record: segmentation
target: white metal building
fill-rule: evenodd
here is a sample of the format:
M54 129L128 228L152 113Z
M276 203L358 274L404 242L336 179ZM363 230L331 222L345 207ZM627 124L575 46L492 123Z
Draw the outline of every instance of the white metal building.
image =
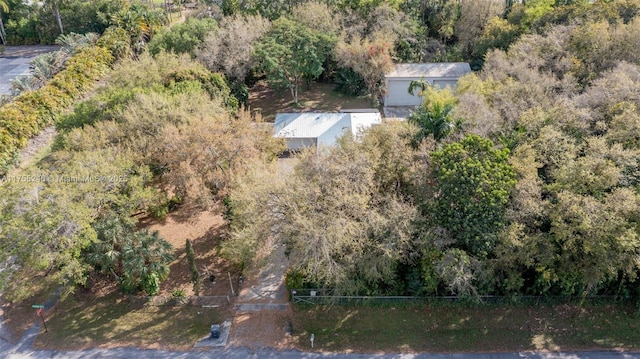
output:
M381 123L381 114L377 112L356 112L334 113L282 113L276 115L274 127L274 137L286 138L287 150L298 150L307 147L315 147L330 146L334 145L339 137L348 132L355 136L361 131L366 129L374 125Z
M403 106L417 106L421 104L422 100L417 94L411 95L408 91L411 81L416 81L423 80L428 83L443 88L447 86L455 87L459 77L471 72L471 69L468 63L416 63L410 64L407 63L403 64L396 64L393 70L385 76L386 93L384 97L384 107Z

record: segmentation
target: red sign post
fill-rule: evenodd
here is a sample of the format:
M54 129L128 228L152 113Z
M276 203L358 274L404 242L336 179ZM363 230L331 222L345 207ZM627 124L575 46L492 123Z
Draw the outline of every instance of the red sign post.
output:
M47 328L45 320L43 314L44 305L32 305L32 308L36 308L37 310L37 314L41 319L46 332L48 332L48 328Z

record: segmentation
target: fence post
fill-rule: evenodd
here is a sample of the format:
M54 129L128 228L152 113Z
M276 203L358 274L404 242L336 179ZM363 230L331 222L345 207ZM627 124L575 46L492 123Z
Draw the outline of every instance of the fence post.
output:
M231 292L232 296L235 296L235 293L233 288L232 281L230 274L230 272L228 272L229 282L230 282Z

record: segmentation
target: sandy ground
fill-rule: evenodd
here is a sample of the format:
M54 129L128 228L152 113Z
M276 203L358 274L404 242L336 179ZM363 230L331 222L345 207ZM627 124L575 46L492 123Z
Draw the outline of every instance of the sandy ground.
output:
M218 246L227 230L227 225L221 215L210 211L203 211L193 212L192 210L180 208L161 219L153 219L149 218L141 220L139 226L152 231L158 231L160 236L166 240L175 248L175 259L170 265L170 277L162 284L162 288L166 288L162 294L169 294L170 290L177 288L183 288L187 295L194 295L185 250L187 238L191 241L196 257L196 264L202 276L202 288L199 294L203 296L224 295L231 295L231 289L229 281L229 274L231 275L232 285L237 288L239 276L218 254ZM216 277L214 283L209 280L210 276Z

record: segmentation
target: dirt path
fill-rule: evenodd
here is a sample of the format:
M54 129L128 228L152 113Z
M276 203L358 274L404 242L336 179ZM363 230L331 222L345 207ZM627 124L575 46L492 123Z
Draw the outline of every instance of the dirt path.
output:
M290 337L286 335L285 328L292 317L292 313L284 283L285 273L288 266L288 260L284 254L284 245L275 243L270 239L266 244L262 262L263 266L250 272L239 291L235 308L236 312L231 329L230 344L234 346L243 346L255 349L266 348L275 348L282 349L288 346Z

